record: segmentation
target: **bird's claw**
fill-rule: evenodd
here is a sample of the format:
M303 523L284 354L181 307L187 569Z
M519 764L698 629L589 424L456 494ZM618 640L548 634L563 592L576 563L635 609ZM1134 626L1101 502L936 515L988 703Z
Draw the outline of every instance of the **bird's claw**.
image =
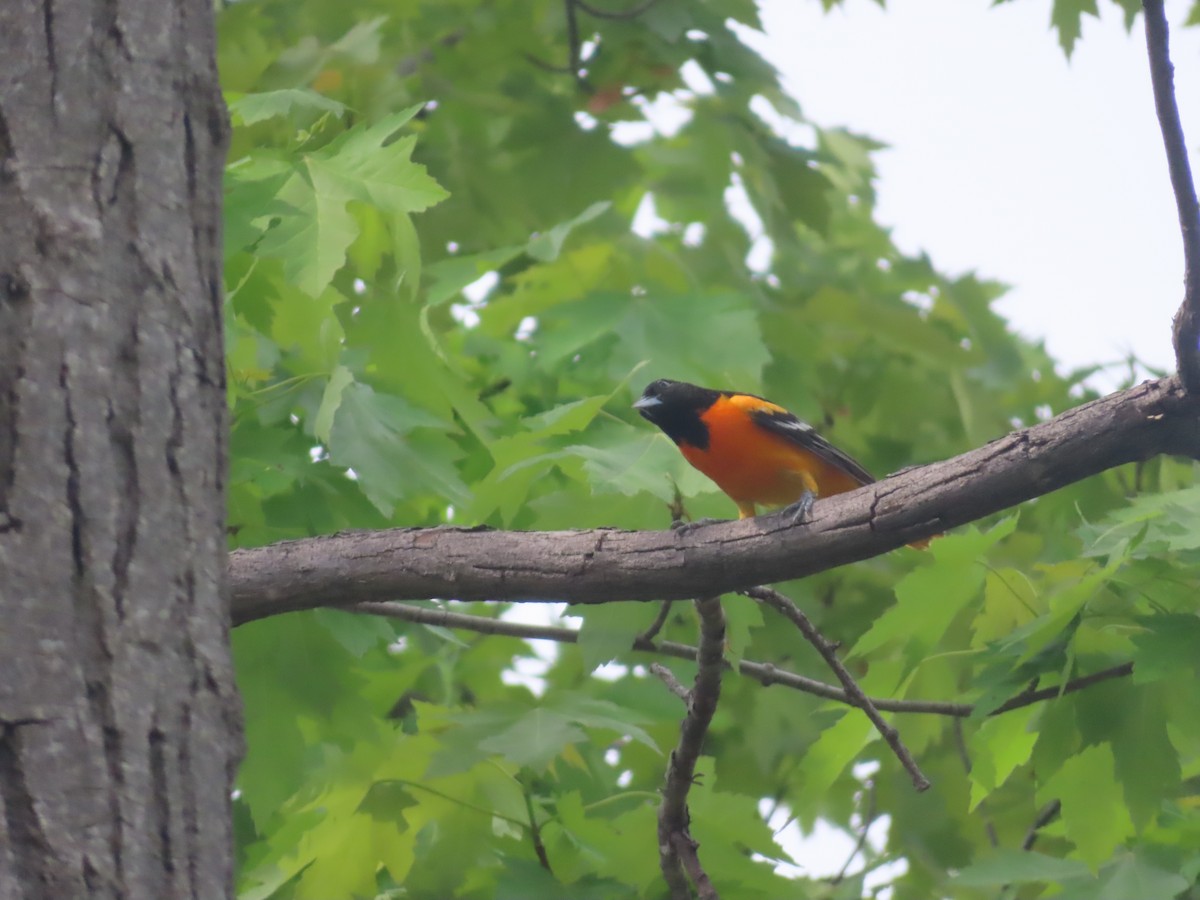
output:
M783 514L787 516L791 525L801 524L810 520L815 497L812 491L806 490L798 501L788 506L783 510Z

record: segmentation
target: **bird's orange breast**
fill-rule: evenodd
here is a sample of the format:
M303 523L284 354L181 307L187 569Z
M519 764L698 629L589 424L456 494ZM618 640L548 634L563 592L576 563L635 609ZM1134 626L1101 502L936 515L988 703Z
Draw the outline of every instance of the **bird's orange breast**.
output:
M709 446L703 449L684 444L679 447L686 459L735 501L777 506L793 503L799 499L806 488L823 497L855 489L862 485L858 479L785 438L765 430L755 423L741 406L732 402L713 404L701 417L708 430Z

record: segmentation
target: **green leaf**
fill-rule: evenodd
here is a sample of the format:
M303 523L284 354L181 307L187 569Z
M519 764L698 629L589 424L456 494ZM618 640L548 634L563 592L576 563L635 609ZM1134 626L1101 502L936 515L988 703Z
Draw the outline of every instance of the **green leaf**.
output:
M612 207L609 201L600 201L591 205L577 216L554 226L545 233L530 240L525 251L535 259L542 262L549 262L557 259L563 244L572 230L598 217Z
M1082 32L1082 18L1084 14L1099 16L1096 0L1054 0L1052 8L1051 19L1052 26L1058 31L1060 44L1068 58L1072 54L1074 47Z
M547 824L548 851L557 859L578 851L587 862L584 872L592 872L638 889L638 894L661 877L656 859L651 866L639 849L656 841L655 811L652 805L643 803L626 812L613 816L585 807L577 791L560 794L557 810L557 819ZM619 891L606 896L620 896Z
M417 136L411 135L393 140L396 133L420 111L420 104L382 118L370 125L353 129L342 138L312 156L329 170L331 176L341 180L345 189L351 196L390 212L420 212L444 200L449 195L427 172L423 165L412 162L411 157Z
M1186 668L1190 668L1194 674L1200 675L1200 656L1196 651L1200 644L1200 617L1189 614L1163 614L1140 619L1140 624L1146 629L1133 636L1135 666L1133 676L1135 683L1142 684L1169 677Z
M258 249L262 256L281 258L287 278L311 296L317 296L328 286L334 274L344 263L346 251L358 234L358 227L345 205L349 199L341 184L318 165L294 173L277 194L278 205L271 211L279 215L279 222L265 234Z
M769 154L771 175L777 192L778 201L791 219L802 223L821 236L827 236L832 212L829 197L832 186L828 179L818 170L810 153L798 151L780 142L770 144Z
M447 425L440 419L412 406L400 397L378 393L367 385L354 383L345 387L330 430L329 453L332 463L353 470L365 494L384 516L391 516L398 500L416 494L432 494L446 503L465 503L470 496L452 464L460 453L446 435Z
M1031 707L988 718L980 725L969 741L971 764L971 809L975 809L982 800L1005 783L1013 772L1028 761L1037 740L1036 724L1037 710Z
M1163 798L1175 793L1181 777L1180 757L1168 733L1168 716L1163 697L1163 685L1139 686L1126 680L1115 680L1099 685L1075 699L1080 735L1085 743L1107 742L1111 745L1118 779L1123 788L1126 806L1136 828L1142 830L1161 813Z
M527 766L539 771L543 770L569 745L586 741L587 735L582 729L562 715L546 708L535 708L522 717L509 728L480 742L479 747L487 752L500 754L516 765Z
M868 632L855 645L852 656L866 655L892 641L903 639L908 648L907 655L914 660L925 656L941 639L952 621L963 608L977 597L984 582L985 570L980 560L984 553L1014 531L1018 520L1011 516L983 534L970 527L963 533L948 535L932 543L930 551L935 563L913 570L896 584L897 603L879 618Z
M1074 843L1079 857L1094 868L1110 857L1115 849L1135 833L1116 777L1113 753L1109 746L1101 744L1089 747L1069 759L1038 789L1038 801L1043 804L1053 799L1060 799L1062 820L1066 837Z
M1052 883L1087 877L1089 873L1087 866L1077 861L1060 859L1032 851L1003 848L998 848L989 852L979 860L955 874L953 884L965 887L999 887L1003 885L1035 882Z
M273 91L245 94L229 98L228 105L231 118L236 124L251 125L267 119L292 115L300 111L332 114L341 117L347 112L347 108L339 102L311 90L296 88L288 88Z
M1094 895L1095 900L1128 900L1133 897L1139 900L1174 900L1189 889L1191 883L1178 873L1167 871L1136 855L1123 854L1114 865L1103 873L1098 890Z
M735 664L746 655L752 643L754 631L764 626L762 607L746 598L738 596L730 596L721 600L726 622L726 652L730 662Z
M316 438L325 443L329 442L335 414L340 405L343 392L354 380L352 373L344 366L339 365L335 368L326 385L319 408L313 422L313 433Z
M388 142L420 109L416 105L369 125L358 125L327 146L304 157L302 164L277 194L278 223L265 234L258 250L264 256L282 258L287 278L311 295L318 296L345 262L347 250L359 234L359 227L346 205L353 199L372 204L389 214L396 235L397 257L407 269L413 269L413 235L405 214L424 210L448 196L427 173L424 167L411 161L415 135Z
M636 741L658 753L659 747L652 737L640 726L646 722L646 717L638 712L624 708L615 703L590 697L584 692L563 691L554 694L546 700L544 707L553 710L585 727L612 731Z
M590 672L629 651L635 639L647 626L642 617L636 615L642 605L638 603L636 608L631 604L614 603L579 607L571 613L583 619L577 643L583 658L583 668L585 672Z
M872 738L874 728L866 717L856 710L851 710L841 716L833 726L823 731L805 755L803 760L805 775L803 791L799 796L801 801L812 801L824 794Z
M1159 557L1168 552L1181 552L1200 549L1200 486L1156 494L1142 494L1123 506L1112 511L1101 521L1081 527L1077 532L1087 546L1085 554L1089 556L1127 556L1138 559Z
M383 617L358 614L332 609L319 609L313 611L314 619L329 630L330 634L349 652L357 657L362 657L368 650L389 644L396 638L396 631L391 621Z

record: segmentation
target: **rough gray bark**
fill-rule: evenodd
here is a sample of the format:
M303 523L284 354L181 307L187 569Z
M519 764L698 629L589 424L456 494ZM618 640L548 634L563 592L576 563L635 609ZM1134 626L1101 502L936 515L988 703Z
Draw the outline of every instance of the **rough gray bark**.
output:
M2 0L0 7L0 895L6 898L219 898L232 891L230 790L240 744L238 712L229 658L224 534L225 400L220 307L220 181L228 131L216 79L212 4L195 0Z
M951 460L903 472L853 492L817 501L811 522L792 527L786 516L764 517L702 527L688 532L631 532L608 529L574 532L508 532L452 527L398 529L330 535L235 551L229 556L235 623L289 611L374 601L434 598L595 603L623 600L685 599L798 578L874 556L912 541L972 521L1118 465L1165 453L1200 458L1200 398L1185 393L1178 379L1168 377L1066 411L1052 420L1011 434Z

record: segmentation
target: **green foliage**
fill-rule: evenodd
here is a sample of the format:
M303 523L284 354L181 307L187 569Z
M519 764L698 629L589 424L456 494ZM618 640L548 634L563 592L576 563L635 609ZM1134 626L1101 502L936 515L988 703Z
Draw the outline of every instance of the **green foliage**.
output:
M581 12L587 80L546 70L568 59L566 25L559 0L324 3L314 0L229 3L219 14L221 64L235 127L227 177L226 314L232 437L228 516L236 546L342 530L450 522L520 528L665 527L677 490L691 516L730 516L733 506L628 408L646 380L666 376L760 392L786 404L879 473L950 456L1085 400L1082 373L1060 374L1041 346L1013 334L991 307L1000 285L939 273L927 257L902 255L873 218L873 140L808 122L734 26L757 27L750 0L662 0L631 20L602 20ZM693 831L716 886L733 898L862 897L866 867L904 860L890 876L896 898L1023 896L1172 898L1200 874L1200 694L1196 589L1200 550L1200 495L1191 466L1161 460L1105 474L933 543L784 586L830 638L840 642L865 689L876 696L978 704L971 719L889 713L935 786L919 796L864 716L837 704L729 674L691 801ZM579 641L543 661L527 641L326 612L288 615L238 628L233 642L246 709L247 752L235 801L241 898L662 898L654 811L682 708L627 647L655 619L655 607L617 602L584 610ZM791 859L759 811L765 797L807 829L821 821L853 834L866 816L887 817L885 845L868 844L839 885L820 879L843 860ZM799 635L744 597L728 597L729 654L828 681L831 677ZM1133 661L1134 674L995 716L986 715L1014 696ZM1054 22L1068 51L1092 2L1054 2ZM811 127L811 142L793 146L769 132L763 107ZM663 638L694 643L697 623L685 603L666 616ZM1062 813L1037 833L1035 853L1019 849L1043 805L1055 799ZM645 121L652 101L672 107L678 126ZM659 221L634 232L634 215L651 203ZM542 665L536 693L512 672ZM471 604L466 612L499 617L507 605ZM668 661L685 683L695 666Z

